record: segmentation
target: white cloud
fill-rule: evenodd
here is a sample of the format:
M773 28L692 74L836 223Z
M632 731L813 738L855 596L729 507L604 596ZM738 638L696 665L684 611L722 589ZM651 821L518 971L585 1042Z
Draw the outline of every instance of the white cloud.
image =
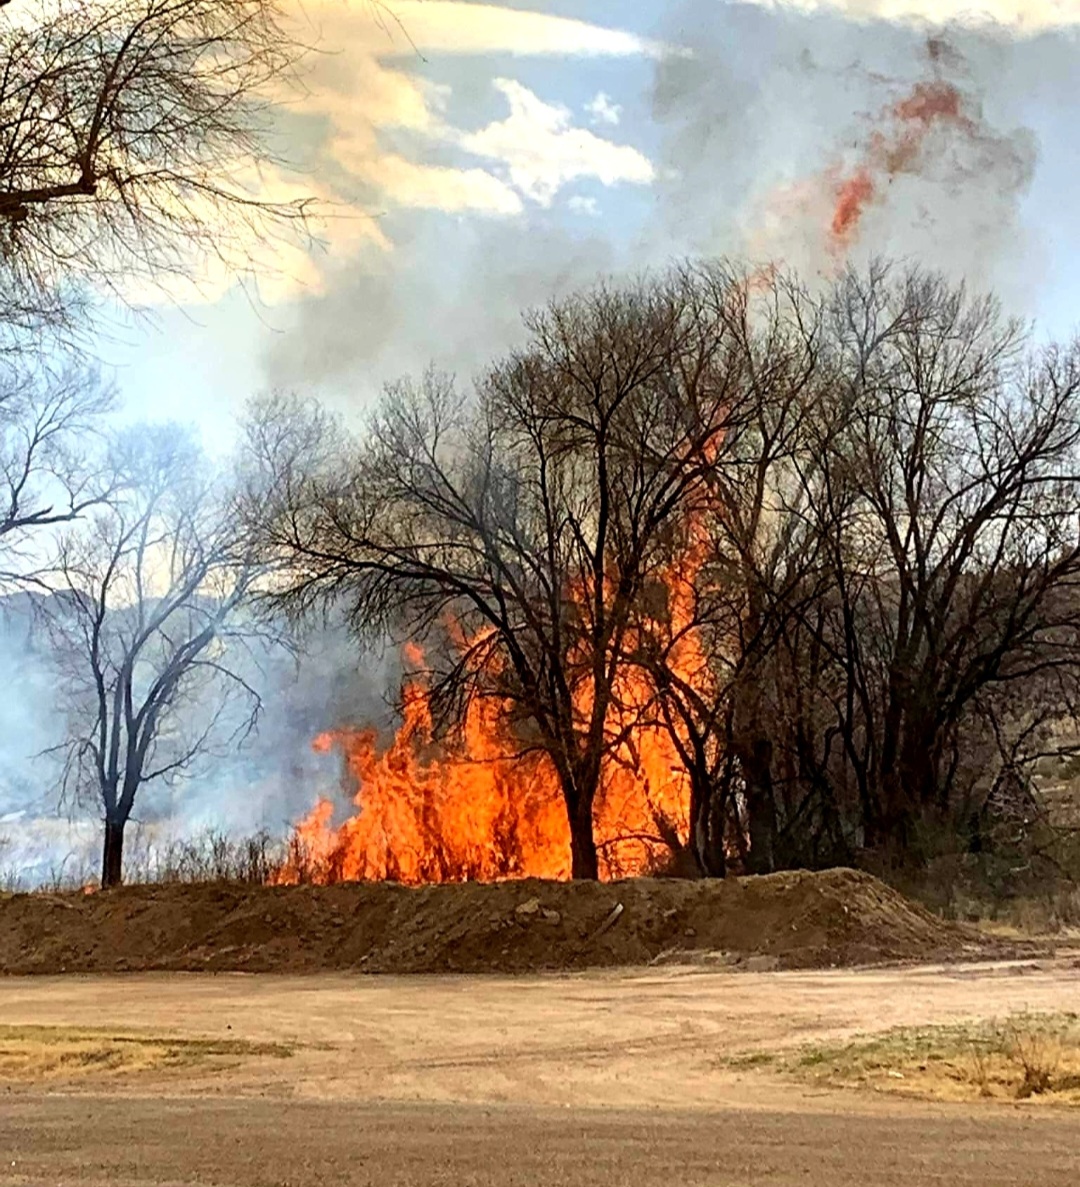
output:
M563 105L546 103L517 81L501 78L493 83L510 105L510 115L475 132L455 134L455 142L470 153L499 163L507 172L510 182L524 195L544 206L549 205L561 186L582 177L595 178L607 186L623 182L645 184L654 180L654 169L648 158L631 146L617 145L573 124L572 113Z
M374 215L342 201L333 191L310 178L299 179L270 165L250 166L237 170L231 179L236 193L261 201L284 204L297 201L311 201L314 212L304 226L281 227L279 232L259 242L248 243L238 230L236 239L228 235L218 243L219 251L203 251L197 239L190 244L184 266L172 273L151 277L136 275L126 278L121 287L122 296L134 307L148 307L164 302L183 306L209 304L221 299L240 282L270 305L304 292L323 292L325 277L311 240L322 246L318 254L354 255L368 248L381 255L392 248ZM206 200L187 199L187 208L197 217L211 223L216 211Z
M394 249L376 217L391 208L419 208L492 217L513 215L524 209L523 197L547 206L561 187L575 178L592 177L606 183L651 181L653 173L650 162L632 147L619 146L574 125L566 108L545 104L518 83L503 80L497 83L511 105L510 117L472 133L452 126L446 120L448 89L416 74L417 52L582 57L658 56L678 51L625 31L539 12L457 0L387 0L381 20L378 7L360 0L306 0L292 9L301 39L320 49L307 59L302 93L271 91L267 98L326 124L321 160L305 176L273 177L273 188L314 196L328 216L316 230L324 250L315 253L296 243L274 244L263 253L268 261L259 283L263 300L274 301L323 288L327 263L368 253L374 257ZM185 304L216 300L236 282L236 269L212 258L198 265L196 282L163 285L169 299ZM459 166L440 159L437 165L424 160L424 143L466 150L481 161ZM406 147L385 144L382 132L399 128L411 133ZM596 119L610 125L609 108L596 108ZM155 299L140 288L135 299Z
M502 79L496 84L511 104L511 117L470 133L446 122L448 90L412 73L416 51L581 56L656 55L665 48L626 32L536 12L449 0L394 0L381 23L373 19L370 5L342 0L309 0L304 9L323 46L343 47L341 52L312 55L304 95L297 105L304 114L322 116L330 126L325 152L338 170L339 201L348 201L350 179L375 192L371 208L379 212L397 206L494 215L509 215L522 210L522 196L547 205L566 181L589 175L607 183L651 180L652 166L633 148L616 145L574 125L568 109L543 103L519 84ZM424 162L423 142L463 148L489 164L464 167ZM400 128L416 134L410 149L382 144L382 129ZM616 123L619 110L602 94L589 105L601 122Z
M517 214L523 209L521 199L511 187L485 170L478 168L465 169L416 163L398 155L390 154L355 163L353 175L378 187L382 195L392 204L404 207L436 209L448 212L472 211L498 215Z
M585 107L586 112L590 114L593 124L603 124L616 127L620 121L622 109L619 105L614 104L606 93L601 90Z
M992 23L1001 25L1019 34L1032 35L1057 29L1066 29L1080 25L1080 0L742 0L765 8L806 12L837 12L856 20L881 20L899 23L927 23L941 25L956 23L967 25Z
M592 217L598 217L600 212L599 204L596 198L591 196L574 195L570 197L567 204L569 209L576 213L586 215Z
M302 12L327 43L341 43L343 39L354 45L362 43L381 57L414 54L416 50L466 54L506 52L527 55L590 56L660 56L675 50L631 33L565 17L490 4L473 3L460 0L388 0L381 19L373 19L373 6L356 0L307 0Z

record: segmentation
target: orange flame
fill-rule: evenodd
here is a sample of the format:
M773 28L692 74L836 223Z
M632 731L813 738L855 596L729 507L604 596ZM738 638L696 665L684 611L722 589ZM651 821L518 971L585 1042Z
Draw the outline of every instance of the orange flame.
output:
M289 858L277 877L282 882L392 879L406 884L533 877L568 879L571 873L569 827L556 773L550 758L538 749L522 753L507 724L509 704L477 697L468 704L461 732L452 744L434 740L429 690L421 677L412 677L404 686L403 722L388 746L380 747L375 729L344 728L322 733L313 744L318 751L339 750L355 788L356 814L335 826L333 804L324 799L296 826ZM653 872L688 840L689 787L678 752L667 729L640 713L654 700L651 684L641 671L627 667L620 673L610 729L617 733L627 723L626 739L607 760L593 812L601 876L611 878ZM685 680L707 680L707 666L692 618L692 585L700 549L692 549L688 558L665 574L672 661ZM406 662L415 669L423 666L423 651L413 643L406 645Z
M882 182L888 184L895 176L918 171L925 141L937 125L951 125L968 133L976 132L976 125L964 112L964 98L953 84L937 80L917 82L908 96L886 108L881 117L893 126L884 130L878 129L870 136L862 162L844 176L832 170L835 204L830 226L830 248L834 254L845 252L857 236L861 220L868 206L883 195Z
M873 179L867 170L862 169L846 180L840 186L835 209L830 229L834 242L844 242L850 239L862 216L865 207L875 197L876 187Z

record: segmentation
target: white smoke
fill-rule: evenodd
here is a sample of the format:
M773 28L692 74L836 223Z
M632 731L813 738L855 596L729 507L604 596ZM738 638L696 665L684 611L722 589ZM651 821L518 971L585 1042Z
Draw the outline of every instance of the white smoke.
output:
M1041 33L1060 31L1080 26L1080 2L1076 0L738 0L744 3L767 9L807 14L834 13L856 22L887 22L914 25L950 26L957 25L969 28L1001 27L1016 35L1034 36Z

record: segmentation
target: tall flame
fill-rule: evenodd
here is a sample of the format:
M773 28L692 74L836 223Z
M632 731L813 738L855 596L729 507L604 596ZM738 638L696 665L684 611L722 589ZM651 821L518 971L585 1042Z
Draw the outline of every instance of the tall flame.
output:
M374 729L346 727L321 734L313 743L319 751L340 751L355 791L355 815L335 825L333 803L324 799L296 826L289 859L278 875L282 882L392 879L406 884L533 877L568 879L571 873L569 828L556 773L550 758L540 750L521 751L507 724L509 705L491 698L472 698L461 729L452 743L434 739L430 689L419 673L404 684L402 723L388 745L381 747ZM626 665L619 674L610 731L626 738L607 759L593 813L601 876L611 878L653 872L688 842L689 785L672 736L646 709L654 700L652 684L640 669ZM692 615L692 587L699 551L693 551L665 574L672 662L683 679L701 682L710 678ZM423 652L409 643L403 657L414 670L423 668Z

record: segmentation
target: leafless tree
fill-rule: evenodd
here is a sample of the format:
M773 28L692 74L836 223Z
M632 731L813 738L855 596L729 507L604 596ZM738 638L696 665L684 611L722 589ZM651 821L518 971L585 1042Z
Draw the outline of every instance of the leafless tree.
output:
M678 614L641 609L643 647L633 658L650 668L663 713L692 780L695 856L708 871L721 872L724 842L739 849L749 871L852 860L862 846L902 862L920 861L928 828L952 845L990 802L1063 732L1075 734L1080 635L1076 591L1080 538L1080 357L1075 348L1034 350L1022 328L1001 318L993 301L973 299L933 275L876 265L864 273L849 273L828 295L813 297L787 282L758 281L758 294L773 293L755 321L728 306L753 382L743 417L728 432L707 478L710 501L673 548L683 559ZM697 671L687 672L687 640L693 636Z
M624 288L605 287L556 303L528 318L529 343L483 376L471 401L438 375L392 388L363 441L327 447L312 417L283 433L280 402L255 413L252 444L270 478L259 507L264 548L286 567L279 597L299 613L327 598L345 598L358 630L390 629L422 641L451 621L456 644L435 685L449 707L475 696L495 696L510 708L506 717L520 747L546 751L559 778L569 822L573 876L595 879L599 870L592 814L605 761L630 739L637 709L620 692L626 646L642 590L665 559L663 532L694 510L718 442L739 412L740 376L716 302L726 296L711 278L684 270Z
M155 281L175 273L189 278L207 259L222 260L234 271L250 261L251 237L271 235L304 217L305 201L281 202L261 189L259 168L276 164L270 134L275 85L278 96L297 54L277 0L21 0L0 7L0 286L6 322L62 321L80 282L117 289L135 277Z
M631 289L600 289L533 316L528 346L487 371L471 401L440 375L392 388L364 438L353 439L317 410L278 399L255 410L249 440L261 474L251 506L264 557L281 567L274 596L298 614L341 598L360 634L390 631L429 643L436 699L452 722L470 696L498 696L515 743L548 753L564 791L576 876L597 875L591 816L604 765L631 752L639 725L666 724L691 780L692 846L701 869L722 874L732 843L748 871L858 859L861 849L917 863L928 827L954 840L1077 713L1080 670L1080 350L1038 348L993 305L926 273L876 265L814 295L790 279L706 265ZM648 674L648 697L626 697L628 670Z
M241 658L259 630L241 612L258 571L238 539L229 501L189 436L172 427L142 426L114 444L113 451L123 480L107 504L63 538L57 562L57 592L50 600L48 619L61 702L68 720L63 789L67 795L99 804L104 822L102 886L121 882L124 832L141 789L151 784L189 778L224 747L234 746L252 731L261 708L258 691L244 674L251 667Z
M48 531L83 515L109 493L110 482L97 447L101 418L113 405L113 391L92 371L72 368L58 373L24 355L0 362L0 589L37 576L47 564Z
M658 693L657 707L690 778L691 849L702 873L723 874L726 848L734 841L750 870L772 863L776 837L773 755L776 707L768 677L779 643L795 615L818 593L816 530L809 513L813 489L820 480L820 454L830 431L825 412L826 369L821 359L822 303L792 277L770 269L739 275L718 265L700 265L698 271L727 294L716 310L740 363L742 378L741 415L730 422L705 475L706 497L670 538L671 564L654 599L642 603L638 628L642 642L630 658L644 666Z
M848 381L849 426L829 458L834 491L846 490L846 510L831 520L834 562L846 572L834 616L836 654L844 676L846 708L839 714L849 761L860 784L867 843L909 854L915 849L912 829L925 814L946 819L954 805L961 739L980 698L1010 686L1021 697L1027 682L1048 672L1076 672L1080 603L1075 596L1080 563L1080 348L1033 348L1022 326L1002 319L996 304L917 271L898 276L881 267L862 277L848 276L834 302L835 339Z
M1035 349L1023 327L1002 318L993 300L978 299L930 274L878 266L846 276L830 296L821 338L822 404L830 432L809 442L818 463L813 482L804 483L804 555L813 555L795 608L755 676L754 694L767 708L768 735L760 775L771 789L772 835L780 841L764 865L826 863L866 847L892 862L917 863L926 857L931 835L956 845L999 779L1039 754L1055 722L1075 714L1080 636L1076 593L1080 532L1080 355L1075 347ZM735 715L729 753L745 751L762 731L747 728Z

